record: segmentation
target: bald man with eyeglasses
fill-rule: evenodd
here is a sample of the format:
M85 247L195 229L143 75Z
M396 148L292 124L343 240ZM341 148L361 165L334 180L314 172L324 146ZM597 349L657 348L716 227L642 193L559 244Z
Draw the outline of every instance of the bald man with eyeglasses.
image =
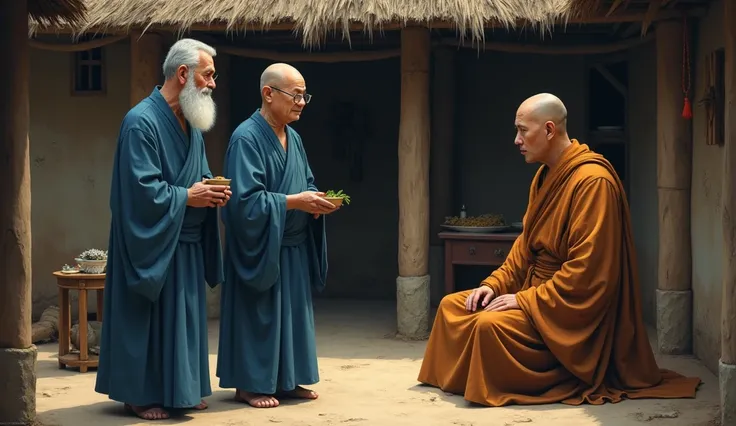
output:
M324 199L324 194L317 189L300 136L289 124L300 119L303 110L311 99L303 76L291 65L280 63L269 66L263 73L260 82L262 106L236 129L230 140L225 159L225 176L231 179L232 197L222 215L227 231L225 258L225 282L222 289L220 331L217 371L221 387L235 389L235 399L257 408L277 407L281 398L317 399L318 393L300 386L319 382L312 301L312 290L320 291L325 287L327 267L325 215L336 211L336 206Z

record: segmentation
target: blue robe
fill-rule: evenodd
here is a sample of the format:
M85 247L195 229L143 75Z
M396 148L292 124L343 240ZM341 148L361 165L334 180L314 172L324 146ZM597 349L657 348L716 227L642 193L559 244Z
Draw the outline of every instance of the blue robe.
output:
M193 208L187 206L187 189L204 177L212 177L206 158L203 138L199 130L191 128L189 139L157 87L152 94L129 111L122 122L113 168L110 204L111 222L99 365L95 390L114 400L140 406L156 404L174 408L192 407L200 403L202 397L212 394L209 374L205 282L214 287L223 281L223 272L217 208Z
M267 394L295 389L297 385L307 385L319 382L311 291L324 289L327 269L325 218L316 219L304 211L286 209L286 195L309 190L317 191L301 140L296 131L287 126L287 147L286 152L258 109L251 117L238 126L230 140L225 159L225 176L231 179L232 198L222 211L226 230L225 267L225 281L222 286L220 329L217 371L221 388L235 388L249 392Z

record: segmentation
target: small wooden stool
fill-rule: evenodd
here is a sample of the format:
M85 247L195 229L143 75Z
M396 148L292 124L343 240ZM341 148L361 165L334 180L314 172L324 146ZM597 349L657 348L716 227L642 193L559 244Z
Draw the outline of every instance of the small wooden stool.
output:
M94 355L90 356L88 350L87 332L88 328L87 317L87 290L96 290L97 296L97 311L96 315L97 321L102 321L103 315L103 309L105 274L88 274L84 273L68 274L57 271L52 274L56 277L59 290L60 315L59 320L59 355L58 359L59 367L63 369L67 366L80 368L80 372L85 373L89 367L98 367L98 357ZM71 302L69 294L70 290L78 290L79 330L79 354L70 354L71 336Z

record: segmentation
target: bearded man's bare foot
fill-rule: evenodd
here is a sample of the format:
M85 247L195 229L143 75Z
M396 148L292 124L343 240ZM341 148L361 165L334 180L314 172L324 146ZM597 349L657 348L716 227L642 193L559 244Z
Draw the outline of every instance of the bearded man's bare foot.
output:
M298 385L296 388L290 391L286 391L279 394L286 398L299 399L309 399L313 400L318 398L318 394L315 391L304 388Z
M197 406L192 407L192 409L197 410L204 410L208 408L208 404L203 400L201 400L200 404L196 405Z
M269 395L257 394L239 390L236 391L235 400L237 401L246 403L256 408L273 408L279 406L279 401L273 396Z
M158 420L167 419L170 417L168 412L161 407L151 406L137 406L129 404L124 404L125 409L131 414L145 420Z

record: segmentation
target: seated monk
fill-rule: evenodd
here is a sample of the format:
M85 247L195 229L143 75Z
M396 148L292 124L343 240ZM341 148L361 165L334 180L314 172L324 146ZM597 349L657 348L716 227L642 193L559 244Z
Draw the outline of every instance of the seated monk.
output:
M515 123L517 134L515 142L528 163L542 163L532 182L522 230L503 265L484 280L479 288L447 295L440 304L418 378L420 382L437 387L447 392L462 394L470 402L490 406L563 402L569 404L618 402L625 398L693 398L701 381L658 368L641 315L640 291L629 209L622 184L610 163L585 145L569 139L566 130L567 112L562 102L551 94L538 94L524 101L517 111Z

